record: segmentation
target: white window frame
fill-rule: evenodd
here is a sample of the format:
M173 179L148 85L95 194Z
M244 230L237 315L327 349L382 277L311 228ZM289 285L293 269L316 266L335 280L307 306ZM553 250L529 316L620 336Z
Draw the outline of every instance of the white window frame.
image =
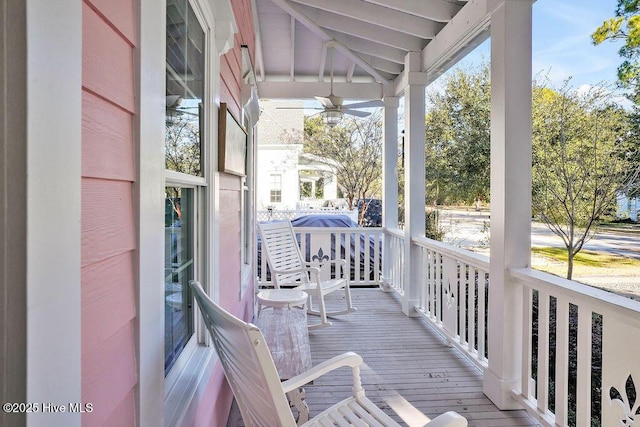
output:
M201 155L204 167L203 176L199 177L164 169L164 187L175 186L186 188L194 188L194 202L196 206L196 222L193 229L197 237L194 255L200 258L194 267L194 279L199 280L207 293L215 299L215 279L212 273L215 268L210 264L216 255L213 236L210 225L214 220L212 213L214 196L217 158L215 154L217 145L216 133L211 130L217 128L217 106L210 95L216 87L219 71L219 57L215 56L214 43L214 18L206 0L187 0L205 33L205 60L206 64L203 102L205 114L203 122L205 140L201 141L202 147ZM196 397L201 394L210 380L210 374L217 360L198 309L194 301L192 310L193 320L193 334L165 378L164 389L164 425L173 425L192 424L199 401Z
M269 190L269 198L270 204L277 203L282 203L283 175L279 173L271 173L270 175ZM279 198L281 199L278 201L274 201L272 191L279 191L280 193ZM274 183L273 178L278 176L279 180L279 188L274 188Z
M138 313L137 317L138 337L138 400L136 410L136 425L193 425L200 400L210 382L218 359L212 347L197 343L207 343L208 337L204 331L196 331L197 341L184 352L192 354L170 388L164 374L164 246L164 204L165 180L171 173L165 174L164 141L166 46L166 3L153 0L140 0L135 3L139 31L136 48L137 92L136 100L138 113L135 117L136 134L140 140L137 145L138 173L135 188L135 198L139 214L138 229ZM207 261L203 266L207 292L216 299L219 276L217 213L219 181L214 167L217 163L217 132L211 132L218 127L215 100L219 98L220 56L232 47L237 29L229 0L192 0L191 5L204 23L206 43L209 54L204 104L208 113L204 123L209 148L205 153L205 177L209 190L207 195L204 216L207 222L203 244L207 254Z

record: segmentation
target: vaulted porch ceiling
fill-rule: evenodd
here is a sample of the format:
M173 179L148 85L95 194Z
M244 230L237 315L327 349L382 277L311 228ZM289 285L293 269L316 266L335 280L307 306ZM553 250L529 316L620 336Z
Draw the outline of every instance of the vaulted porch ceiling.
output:
M329 94L331 62L334 70L334 94L351 99L378 99L399 94L405 86L407 77L405 58L408 52L421 52L419 71L425 73L425 80L431 81L489 36L489 6L500 2L493 0L255 0L254 8L257 38L255 70L259 96L263 98L310 98Z

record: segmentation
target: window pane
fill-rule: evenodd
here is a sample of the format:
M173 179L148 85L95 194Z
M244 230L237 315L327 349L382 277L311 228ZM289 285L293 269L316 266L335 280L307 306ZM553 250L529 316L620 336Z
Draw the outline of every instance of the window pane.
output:
M168 372L193 333L192 298L188 282L194 278L194 210L193 189L167 187L165 203L165 374Z
M270 203L276 203L281 202L282 184L282 175L278 174L270 174Z
M205 66L205 34L187 0L167 0L166 92L166 104L165 165L166 169L203 177L202 154L203 129L202 120L204 116L203 105Z

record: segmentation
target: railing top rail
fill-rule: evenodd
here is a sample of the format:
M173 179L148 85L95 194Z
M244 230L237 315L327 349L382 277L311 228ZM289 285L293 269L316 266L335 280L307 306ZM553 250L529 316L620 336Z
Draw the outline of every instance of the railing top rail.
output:
M417 245L429 249L435 250L440 253L453 257L465 263L479 267L484 270L488 271L490 267L490 261L488 256L476 253L463 249L452 246L449 244L441 242L424 237L413 237L412 242Z
M404 231L396 228L384 228L384 232L387 234L400 238L404 238L405 236Z
M381 233L383 229L374 227L293 227L296 232L303 233L327 234L336 233L359 233L364 232L377 233Z
M518 268L516 269L509 269L509 273L512 278L519 280L530 286L543 291L553 296L564 296L569 298L573 302L583 303L588 305L598 313L603 314L613 315L624 321L640 326L640 303L629 298L563 278L547 273L529 268Z

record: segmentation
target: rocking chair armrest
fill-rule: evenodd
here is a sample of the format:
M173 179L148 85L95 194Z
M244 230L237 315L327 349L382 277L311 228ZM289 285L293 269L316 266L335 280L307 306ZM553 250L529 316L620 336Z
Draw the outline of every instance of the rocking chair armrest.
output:
M363 363L363 359L359 354L352 352L347 352L325 361L292 378L282 382L283 391L288 392L301 387L319 377L338 368L345 367L357 368Z
M309 272L315 274L320 274L320 269L317 267L302 267L304 268L290 269L282 269L274 270L276 269L270 270L275 274L283 274L304 273Z
M468 424L467 419L457 413L453 411L449 411L438 416L427 423L424 427L466 427Z

